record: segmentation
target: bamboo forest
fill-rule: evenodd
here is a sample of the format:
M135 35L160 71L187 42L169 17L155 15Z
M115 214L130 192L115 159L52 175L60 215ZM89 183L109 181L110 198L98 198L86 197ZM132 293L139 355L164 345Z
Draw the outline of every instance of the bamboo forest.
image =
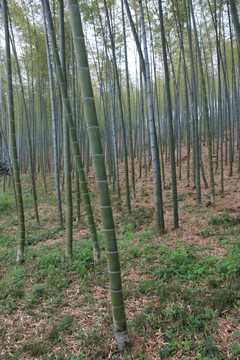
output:
M0 0L0 360L102 360L163 360L240 360L240 59L240 0Z

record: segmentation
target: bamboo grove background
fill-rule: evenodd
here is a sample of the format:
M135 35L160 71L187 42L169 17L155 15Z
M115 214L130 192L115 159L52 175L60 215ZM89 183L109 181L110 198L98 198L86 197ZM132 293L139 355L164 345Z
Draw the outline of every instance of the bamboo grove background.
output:
M80 201L86 211L93 249L94 263L98 264L100 256L95 223L88 191L87 182L93 164L98 191L104 231L116 341L120 347L128 340L121 286L120 269L108 184L117 194L131 214L131 199L135 197L135 188L138 178L152 176L154 185L154 198L156 225L160 235L165 233L163 193L166 182L164 168L166 161L171 161L171 180L174 230L179 227L177 183L180 179L196 189L196 203L201 204L201 190L202 184L209 189L211 207L215 205L215 188L214 175L219 171L221 175L221 192L224 192L224 183L227 177L232 176L235 162L240 173L240 121L239 117L240 79L240 30L237 1L184 0L150 1L69 1L10 1L3 0L1 11L2 25L1 32L0 75L1 79L0 96L0 160L8 162L15 195L19 225L19 240L17 260L21 264L24 260L24 244L25 238L24 215L20 175L29 173L29 188L32 192L36 223L41 222L38 212L36 178L41 177L47 194L48 188L48 174L54 173L56 196L56 210L60 227L64 224L61 196L64 188L66 200L66 257L72 259L72 220L80 221ZM181 173L182 147L187 148L187 173ZM205 145L208 150L209 168L204 168L201 151ZM72 192L73 184L76 189L77 206L73 213ZM124 172L124 187L120 186L120 167ZM7 185L8 178L3 176L3 192ZM80 24L82 18L86 49Z

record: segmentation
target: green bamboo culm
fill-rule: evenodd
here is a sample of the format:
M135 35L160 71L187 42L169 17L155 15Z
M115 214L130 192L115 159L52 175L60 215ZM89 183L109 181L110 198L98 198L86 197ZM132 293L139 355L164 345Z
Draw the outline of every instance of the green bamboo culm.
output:
M65 254L67 258L72 259L73 253L73 220L72 197L71 171L70 150L69 128L66 117L65 111L63 111L63 132L64 154L64 163L65 185L66 212L66 229L65 250ZM61 63L66 84L67 84L66 64L65 55L65 40L64 17L64 5L63 0L59 0L59 11L60 45L60 49Z
M13 53L14 56L18 74L20 85L22 96L23 105L25 121L26 123L27 137L29 149L29 168L31 184L31 193L32 193L34 209L35 213L35 217L38 225L40 224L39 217L37 199L37 194L35 178L35 170L33 160L33 153L32 144L31 133L29 123L27 107L25 96L24 88L21 73L18 58L13 35L13 31L11 37L10 37ZM11 28L11 22L10 24L10 30Z
M63 224L62 209L62 205L60 189L59 178L59 169L58 152L59 154L57 143L57 139L56 118L55 105L54 88L54 84L52 68L50 53L50 49L47 31L46 20L43 15L43 22L45 41L46 53L47 57L48 73L49 80L50 100L51 105L52 123L52 128L53 154L54 172L55 188L57 207L57 211L58 223L61 228ZM43 13L43 4L41 4L42 10Z
M163 18L162 1L160 0L158 1L159 7L160 31L161 32L162 44L163 57L165 76L166 91L167 101L168 121L169 137L169 143L171 158L171 163L172 185L172 197L173 205L174 225L174 229L179 229L178 207L177 184L176 170L175 159L175 152L174 135L173 130L172 107L171 96L170 83L169 70L168 66L167 57L166 42L164 25Z
M204 114L206 123L207 133L208 156L209 163L210 183L210 194L212 205L215 205L215 186L214 177L213 166L212 145L212 137L210 125L209 110L208 112L207 90L203 71L203 67L202 60L201 51L198 39L198 35L197 33L195 17L193 9L192 0L189 0L190 11L192 16L193 24L193 28L195 36L196 52L197 50L200 73L202 85L203 94L203 98Z
M76 165L80 180L80 186L88 220L88 225L91 236L92 245L93 249L93 256L95 265L99 263L100 259L100 251L99 247L97 234L88 189L87 183L82 162L82 156L80 152L75 125L74 124L69 97L67 92L67 88L66 81L60 59L58 51L55 32L50 8L49 4L49 0L41 0L42 8L43 22L44 20L46 11L48 26L49 26L50 36L55 64L56 71L59 83L66 118L68 123L73 151Z
M116 343L119 348L123 348L129 342L129 338L127 328L122 290L121 279L120 265L113 217L107 179L99 128L94 100L89 68L82 27L78 0L68 0L70 20L78 67L80 83L86 120L88 129L94 169L95 170L96 182L103 225L103 229L105 240L105 246L108 270L110 287L111 300L113 319L115 338Z
M16 140L15 131L14 105L13 95L12 76L11 62L10 45L9 33L8 16L7 0L2 0L2 4L4 25L5 34L6 56L7 78L8 104L8 111L10 127L10 135L12 156L13 174L15 184L16 192L16 197L18 220L18 239L17 262L21 264L24 262L25 229L24 212L21 184L19 168L18 161Z
M227 1L230 5L232 17L232 20L235 28L237 39L238 45L240 49L240 22L239 20L237 8L235 0L229 0Z

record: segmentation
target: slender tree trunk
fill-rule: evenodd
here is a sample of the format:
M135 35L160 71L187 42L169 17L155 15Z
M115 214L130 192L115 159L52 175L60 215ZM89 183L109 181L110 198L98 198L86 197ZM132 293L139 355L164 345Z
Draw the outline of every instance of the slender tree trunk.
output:
M161 178L159 156L156 131L155 126L153 108L151 87L150 74L148 55L146 35L142 2L143 1L139 0L139 6L141 26L145 60L143 60L142 68L144 68L144 72L145 76L147 97L148 111L148 117L149 131L151 151L153 165L154 183L155 212L157 227L161 235L165 232L163 209L162 188Z
M199 204L201 203L201 193L200 170L200 154L199 147L198 124L198 116L197 101L196 84L196 80L195 67L193 53L192 38L191 27L191 23L189 11L187 7L186 0L183 0L185 18L187 26L188 40L190 53L191 69L191 80L192 84L191 88L192 110L193 134L192 139L193 137L193 181L196 186L197 194L196 202Z
M64 109L62 113L63 117L63 135L64 157L64 163L65 185L66 212L66 230L65 249L65 253L66 257L72 259L72 244L73 240L72 235L72 225L73 221L72 216L72 205L71 172L70 148L69 130L66 117ZM63 0L59 0L59 12L60 34L60 48L61 64L63 71L66 85L67 83L66 65L65 54L65 40L64 17L64 7Z
M135 173L134 164L133 143L132 129L131 108L131 101L129 79L128 61L127 44L125 21L124 9L123 0L121 0L122 17L123 27L123 35L124 45L125 65L126 78L127 92L127 113L129 132L129 142L130 152L131 170L131 174L132 194L132 198L135 198Z
M43 18L44 24L44 30L46 50L47 55L48 71L49 78L50 96L51 107L52 121L52 126L53 148L54 171L55 187L57 205L58 223L62 228L62 210L61 197L59 179L59 166L58 155L57 138L56 115L55 108L54 85L54 83L52 71L52 66L50 57L50 53L48 37L46 25L44 16ZM43 8L42 11L43 13Z
M209 165L210 179L210 195L212 204L215 205L215 191L214 176L213 167L212 146L212 140L210 126L210 122L208 109L207 92L205 80L203 70L202 60L200 47L199 44L196 26L194 13L193 9L192 0L189 0L190 4L190 8L192 16L193 21L193 25L195 37L196 46L198 57L202 85L203 93L204 116L205 118L207 130L207 134L208 154Z
M131 211L130 195L129 188L129 183L128 164L127 153L126 136L124 119L123 112L121 93L120 86L119 77L117 69L117 66L115 50L115 45L113 40L113 36L110 24L108 9L106 2L106 0L104 0L104 4L106 15L108 27L109 34L111 43L111 47L113 59L113 65L116 84L118 101L119 111L120 118L122 130L123 151L124 159L125 180L126 194L126 200L128 212L130 215Z
M172 198L173 202L174 224L174 229L177 229L179 227L178 212L177 184L176 170L175 159L175 150L173 130L172 115L172 107L170 87L169 71L168 66L167 58L166 43L164 27L163 21L162 2L161 0L158 1L159 7L160 26L161 32L162 44L163 58L164 62L165 78L167 97L168 120L169 124L169 142L171 158L171 162L172 184Z
M115 178L117 189L117 193L119 198L121 198L121 194L119 176L118 156L117 151L116 124L115 111L114 106L113 91L111 75L109 63L109 59L107 49L106 38L101 16L99 11L99 17L102 33L104 45L106 61L107 73L108 78L108 82L110 98L110 103L112 122L113 143L114 157Z
M48 0L43 0L45 7L45 11L43 11L43 19L46 13L49 27L56 70L60 88L64 107L65 115L67 119L69 127L72 145L73 150L76 164L80 179L80 184L85 207L88 220L88 225L91 236L93 251L94 263L98 264L100 260L100 252L95 224L91 205L90 198L84 171L82 161L82 157L80 151L76 133L76 129L73 121L72 114L69 97L67 91L66 81L60 60L57 47L55 31L53 25L52 19L51 12Z
M82 92L83 103L85 111L88 130L91 147L93 162L96 178L96 184L98 189L100 209L101 211L105 241L105 245L108 268L112 309L115 337L116 342L119 348L123 348L129 340L127 329L122 290L120 266L116 238L110 198L104 161L104 156L102 148L99 128L93 94L90 76L87 56L81 22L78 0L68 0L70 20L77 59L80 83Z
M238 14L235 0L227 0L227 2L229 2L231 10L233 25L234 23L235 31L236 31L238 46L240 50L240 23Z
M17 69L21 90L23 102L24 114L26 124L27 132L27 137L29 149L29 167L31 186L31 190L33 198L35 215L36 220L39 225L39 218L37 200L37 193L35 179L35 166L33 163L33 155L32 144L28 114L24 90L20 68L18 60L17 52L15 47L15 43L12 28L11 30L12 34L11 38L11 42L14 55L17 67ZM20 153L19 150L18 153Z
M12 155L13 171L14 179L16 190L17 207L18 219L18 239L17 262L21 264L24 262L25 229L24 212L23 202L21 184L17 152L17 148L15 132L14 104L13 97L12 75L11 62L10 45L9 36L8 15L7 0L2 0L3 15L5 35L6 57L7 75L8 97L8 111L10 126L11 151Z

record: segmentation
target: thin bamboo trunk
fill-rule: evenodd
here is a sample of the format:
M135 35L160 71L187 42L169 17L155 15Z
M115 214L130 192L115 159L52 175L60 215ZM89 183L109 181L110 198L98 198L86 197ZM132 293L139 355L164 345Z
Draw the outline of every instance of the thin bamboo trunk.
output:
M20 175L18 160L16 139L15 132L14 104L13 96L12 75L11 61L10 46L9 36L8 15L8 9L6 0L2 0L3 15L5 35L6 57L7 76L8 96L8 112L10 125L11 153L12 157L13 169L13 173L16 190L17 209L18 219L18 239L17 262L21 264L24 262L24 256L25 234L25 228L24 211L22 193Z
M105 240L105 247L107 260L110 288L115 339L118 347L123 348L129 342L129 338L127 329L123 298L121 282L121 278L119 258L113 217L104 161L104 156L102 148L99 128L93 94L87 56L81 22L79 6L78 0L68 0L70 19L78 66L79 76L87 124L88 131L91 147L94 170L95 170L96 182L103 225L103 229Z
M45 8L43 12L43 19L46 11L47 19L51 37L51 40L57 75L58 79L63 102L65 114L68 122L73 150L78 173L80 178L80 183L84 205L86 212L88 220L88 225L91 236L93 251L94 263L98 264L100 260L100 252L95 224L91 205L90 198L84 171L82 161L82 157L80 151L76 133L76 129L73 121L72 114L69 97L67 91L66 81L60 60L56 41L56 37L52 19L51 12L48 0L42 0L42 5L44 1Z

